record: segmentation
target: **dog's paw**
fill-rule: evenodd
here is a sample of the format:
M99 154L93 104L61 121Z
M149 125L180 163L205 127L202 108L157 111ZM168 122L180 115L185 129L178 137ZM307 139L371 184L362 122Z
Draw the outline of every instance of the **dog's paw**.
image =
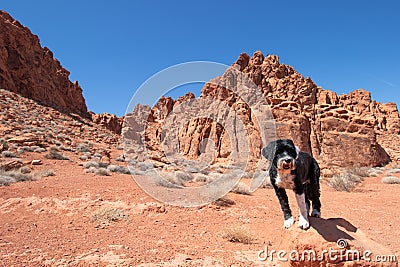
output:
M300 216L299 219L299 227L304 230L308 229L310 226L309 221L305 218L302 216Z
M313 217L320 218L321 216L321 212L316 209L313 209L311 216Z
M295 218L291 217L290 218L284 221L284 228L288 229L289 228L294 224L294 219Z

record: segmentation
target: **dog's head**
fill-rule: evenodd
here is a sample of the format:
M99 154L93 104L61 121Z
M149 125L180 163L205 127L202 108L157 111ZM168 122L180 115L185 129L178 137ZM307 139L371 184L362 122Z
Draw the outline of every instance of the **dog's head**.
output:
M295 161L300 151L299 148L294 145L293 141L288 139L283 139L285 140L280 139L280 140L273 141L268 144L267 147L263 148L261 152L263 156L269 160L279 171L291 171L295 169Z

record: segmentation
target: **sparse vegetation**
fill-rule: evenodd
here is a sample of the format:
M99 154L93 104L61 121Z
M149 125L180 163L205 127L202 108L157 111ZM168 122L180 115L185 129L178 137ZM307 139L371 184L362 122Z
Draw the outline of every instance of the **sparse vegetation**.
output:
M49 170L44 170L37 173L36 176L39 177L44 177L55 176L55 174L53 170L51 169L47 169Z
M235 204L236 203L232 200L226 197L221 197L223 198L220 198L214 201L212 204L220 207L229 207Z
M25 174L20 171L8 171L0 170L0 186L6 186L12 183L32 180L32 176L27 174Z
M4 150L8 150L9 149L9 145L8 144L4 139L0 139L0 147L3 147L0 149Z
M351 172L346 171L342 173L336 174L332 177L328 183L328 185L338 191L344 191L349 192L355 189L356 185L363 181L363 177L355 174Z
M24 174L27 174L31 172L30 168L26 166L22 166L24 167L21 167L19 171Z
M101 167L99 168L91 167L85 170L85 172L89 173L93 173L97 175L104 176L110 176L110 175L109 171L105 168Z
M368 177L370 176L371 168L365 167L355 167L346 170L347 172L356 176L362 177L363 178Z
M70 159L66 156L60 153L59 149L58 148L53 146L53 147L50 148L50 152L44 156L49 159L62 160L68 160Z
M390 176L382 178L382 183L387 184L400 184L400 178L392 176Z
M236 242L245 244L249 244L254 243L255 239L252 234L248 228L242 225L231 225L222 231L221 236L223 238L231 242Z
M6 150L7 151L3 151L1 154L3 157L8 158L16 158L17 156L17 154L13 152Z
M388 174L396 174L400 173L400 169L398 168L394 168L396 169L389 169L385 172Z
M113 207L102 207L92 213L90 217L91 222L96 221L103 223L110 224L111 222L115 222L123 220L128 221L130 220L129 215L124 211L120 209Z
M243 183L244 182L239 182L232 190L231 192L238 194L247 195L251 195L251 192L249 190L249 186Z
M108 171L116 173L129 174L130 174L130 172L128 168L123 166L115 165L109 165L107 168Z

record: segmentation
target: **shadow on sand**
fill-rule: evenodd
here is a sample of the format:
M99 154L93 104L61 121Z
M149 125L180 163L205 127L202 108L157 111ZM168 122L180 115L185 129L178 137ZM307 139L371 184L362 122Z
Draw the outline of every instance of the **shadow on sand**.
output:
M328 218L330 219L317 218L311 217L310 220L311 227L315 229L326 241L331 242L336 242L340 239L354 240L354 237L349 234L348 232L352 233L356 233L357 229L356 227L346 220L342 218Z

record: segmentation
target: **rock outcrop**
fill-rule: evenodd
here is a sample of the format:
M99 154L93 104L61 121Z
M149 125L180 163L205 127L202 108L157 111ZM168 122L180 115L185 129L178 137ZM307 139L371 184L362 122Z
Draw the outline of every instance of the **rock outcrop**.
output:
M34 100L42 104L56 108L61 111L75 113L86 117L90 116L87 111L85 100L82 94L82 90L77 81L73 82L69 80L69 72L61 66L60 62L53 57L53 53L46 47L41 47L39 38L4 11L0 11L0 87Z
M121 118L113 114L106 113L98 114L97 114L90 112L92 119L93 122L99 125L101 125L110 130L118 134L120 134L122 129L123 118Z
M236 83L232 79L230 69L238 70L252 80L267 102L276 122L276 134L278 138L291 138L304 151L311 153L321 164L323 168L366 166L382 166L393 160L399 160L400 153L393 147L400 142L400 119L396 104L392 103L384 104L372 100L370 93L365 90L359 89L347 94L339 96L334 92L320 88L309 78L305 78L292 67L279 62L279 57L272 55L265 56L258 50L251 58L244 52L224 75L206 83L199 98L200 102L205 99L213 99L230 107L245 126L250 156L250 161L256 161L260 156L260 149L267 144L261 143L262 128L260 132L257 120L248 104L235 93L227 89ZM214 142L215 152L215 158L222 159L232 157L232 140L226 133L226 129L220 124L209 118L191 118L179 131L179 148L182 154L191 159L200 157L202 149L202 141L206 139ZM174 126L165 118L180 104L190 100L195 97L189 94L176 101L170 98L163 98L152 108L147 120L147 126L143 128L146 136L145 140L150 152L159 155L153 157L161 159L163 155L161 148L164 141L163 129ZM209 103L201 106L205 114L219 109L221 105ZM239 140L239 145L246 145Z

